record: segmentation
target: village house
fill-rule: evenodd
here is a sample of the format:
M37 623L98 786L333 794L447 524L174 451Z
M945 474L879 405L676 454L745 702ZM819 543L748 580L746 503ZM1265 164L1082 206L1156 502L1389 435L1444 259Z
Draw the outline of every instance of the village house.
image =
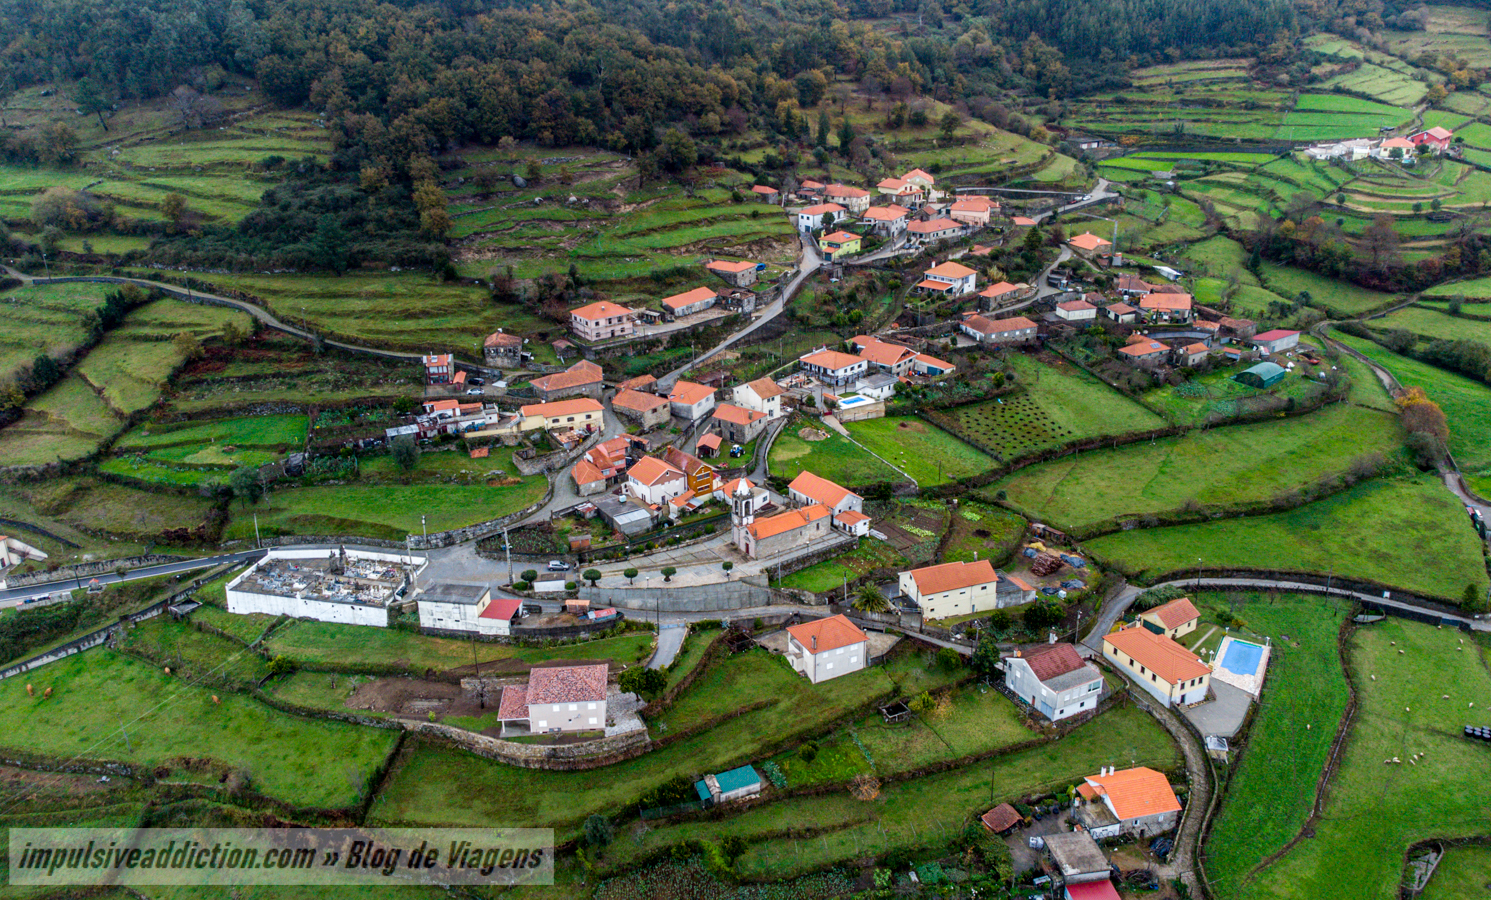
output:
M947 240L961 235L965 228L959 223L949 218L940 217L928 220L911 222L907 228L908 237L914 242L921 244L927 244Z
M1130 274L1120 274L1117 279L1115 287L1119 294L1127 298L1140 297L1151 293L1155 288L1138 276Z
M554 431L571 429L587 433L603 426L603 407L600 402L589 398L577 398L545 403L520 406L523 431L541 430Z
M604 731L607 718L607 697L608 663L582 665L537 666L529 670L528 683L521 685L511 685L503 687L497 719L502 722L523 725L530 733Z
M1138 309L1122 301L1117 301L1102 308L1102 314L1107 318L1119 324L1132 324L1137 323L1140 314Z
M877 184L877 191L882 197L893 198L897 205L919 206L926 200L926 193L923 189L902 179L894 178L885 178Z
M1128 833L1140 838L1164 833L1175 828L1179 822L1181 806L1163 773L1144 767L1120 770L1105 766L1096 776L1087 776L1077 789L1081 801L1076 817L1093 839L1102 840Z
M1141 625L1152 632L1174 640L1195 630L1199 621L1199 612L1189 598L1180 598L1156 607L1140 614L1138 620Z
M629 390L654 392L657 380L651 373L638 376L619 382L616 386L617 392Z
M1169 349L1166 345L1152 339L1138 335L1130 335L1129 343L1115 351L1121 359L1126 359L1134 364L1147 369L1163 365L1168 357Z
M932 620L996 609L999 605L997 588L998 576L988 559L974 562L951 562L900 572L897 585L901 594L917 604L926 620Z
M788 643L787 657L794 669L815 684L864 669L868 663L868 637L843 614L787 627Z
M868 224L872 232L885 237L892 238L904 232L910 220L910 209L897 205L869 207L862 216L862 221Z
M1291 330L1275 329L1257 335L1250 340L1260 352L1266 355L1270 355L1297 347L1299 343L1300 332Z
M505 333L501 328L486 337L483 344L483 357L487 365L494 368L517 368L522 365L524 353L524 339L519 336Z
M1452 132L1440 126L1435 127L1409 135L1408 140L1417 147L1422 148L1426 147L1437 153L1443 153L1448 150L1453 136Z
M440 385L452 383L454 374L454 368L451 354L431 354L421 357L427 385Z
M668 397L672 407L672 414L686 422L694 422L715 407L715 390L707 386L687 381L679 380L674 385Z
M799 361L801 369L826 383L837 386L852 384L867 372L868 361L860 357L832 350L819 349L801 357Z
M655 394L634 390L623 390L618 392L612 401L612 409L621 419L637 423L645 430L666 425L671 417L671 405L669 400Z
M1113 243L1087 232L1067 240L1068 246L1081 257L1090 259L1099 253L1111 249Z
M802 232L812 232L824 227L826 220L836 221L847 212L846 208L834 203L825 203L802 208L797 214L798 230Z
M959 329L965 334L984 344L1002 343L1013 343L1035 339L1038 335L1038 324L1023 316L992 320L980 315L969 315L959 323Z
M1256 332L1257 323L1249 319L1226 316L1222 316L1218 320L1221 334L1238 340L1250 340Z
M822 505L834 516L847 511L863 512L863 497L831 481L808 471L802 471L788 486L788 500L796 507Z
M722 404L716 407L711 423L716 426L725 439L735 444L743 445L753 440L763 432L769 420L765 413L747 409L730 404Z
M1174 351L1175 365L1194 368L1207 360L1212 349L1204 342L1194 342L1178 348Z
M738 288L748 287L756 282L759 264L749 261L733 261L716 259L706 264L707 269L724 280L731 285Z
M570 476L575 485L577 494L582 497L589 496L604 492L608 486L607 480L600 469L586 459L581 459L570 468Z
M1140 299L1139 306L1142 314L1151 321L1175 323L1189 322L1193 315L1193 299L1190 294L1166 292L1154 292Z
M955 262L947 261L928 269L924 273L924 280L917 285L919 289L931 292L936 292L955 297L974 292L976 285L977 273L972 269Z
M661 302L666 319L676 319L700 313L714 306L719 292L707 287L698 287L690 291L664 298Z
M935 179L933 175L921 169L917 168L907 172L900 177L902 181L922 192L926 197L928 201L936 201L940 195L935 188Z
M1401 137L1395 137L1385 140L1373 150L1372 155L1378 159L1391 160L1411 160L1415 154L1416 146L1410 139Z
M761 202L776 204L780 202L781 195L778 189L763 185L753 185L750 192Z
M421 631L472 632L477 631L477 620L480 613L492 600L489 587L436 582L426 587L416 598Z
M995 307L1022 299L1029 292L1030 286L1025 284L1016 284L1002 281L988 287L979 293L981 310L987 311Z
M851 347L875 369L900 377L912 370L917 353L906 346L883 341L876 337L863 335L857 335L850 341Z
M701 497L708 497L716 491L717 473L713 467L696 456L685 452L674 446L670 446L664 451L663 460L684 473L687 491Z
M1027 228L1034 227L1038 224L1035 219L1025 216L1016 215L1011 217L1011 226L1017 228Z
M1131 679L1166 706L1188 705L1204 701L1209 688L1210 668L1193 653L1172 639L1156 634L1144 627L1128 627L1104 636L1103 656Z
M1095 320L1097 313L1097 307L1085 300L1079 299L1058 304L1055 309L1055 315L1062 320L1070 322L1086 322Z
M823 198L826 186L824 183L809 179L805 179L799 185L794 193L800 198Z
M783 414L781 400L786 391L769 378L763 378L735 387L732 392L732 399L737 406L764 413L768 419L775 419Z
M948 217L971 228L982 228L988 226L991 218L998 210L998 204L985 197L977 195L961 195L949 206L946 212Z
M842 205L852 214L858 214L864 212L870 205L871 193L867 190L841 184L832 184L825 187L824 194L829 202Z
M649 505L658 506L688 490L685 472L657 457L642 457L627 471L625 489L627 494Z
M572 310L570 314L571 331L580 339L589 342L594 342L630 336L635 333L636 311L607 301L600 301Z
M1066 643L1047 643L1016 651L1013 655L1004 658L1006 687L1052 722L1094 710L1103 695L1103 675L1097 667L1080 656L1073 645Z
M542 401L547 402L577 396L600 398L603 387L603 372L600 366L587 360L580 360L565 371L535 378L530 383Z
M820 251L826 260L831 261L837 258L858 254L861 250L862 239L860 235L840 230L822 236L818 242Z

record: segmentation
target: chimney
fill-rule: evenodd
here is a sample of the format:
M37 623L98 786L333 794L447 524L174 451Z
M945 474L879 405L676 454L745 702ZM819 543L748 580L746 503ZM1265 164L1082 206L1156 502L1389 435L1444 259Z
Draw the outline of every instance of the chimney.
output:
M1022 658L1022 650L1017 649L1014 653L1014 658Z
M812 651L816 653L818 639L816 635L811 636L811 647Z

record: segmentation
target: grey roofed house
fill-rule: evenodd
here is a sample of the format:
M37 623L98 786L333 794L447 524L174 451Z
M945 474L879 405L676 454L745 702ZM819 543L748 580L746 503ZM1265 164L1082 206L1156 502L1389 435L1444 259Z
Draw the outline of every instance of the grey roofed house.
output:
M1058 694L1089 683L1101 677L1101 671L1095 666L1090 663L1077 670L1064 673L1042 681L1044 685L1052 691Z
M1077 883L1108 879L1110 870L1108 861L1091 835L1084 831L1052 834L1045 836L1045 847L1065 883Z
M856 390L867 391L881 390L898 384L899 378L887 372L875 372L860 379L856 386Z
M634 535L647 532L652 526L652 513L629 497L619 497L612 494L592 501L599 513L612 527L626 535Z
M471 605L478 604L488 591L488 587L477 585L469 585L441 582L430 584L419 596L419 599L431 602Z

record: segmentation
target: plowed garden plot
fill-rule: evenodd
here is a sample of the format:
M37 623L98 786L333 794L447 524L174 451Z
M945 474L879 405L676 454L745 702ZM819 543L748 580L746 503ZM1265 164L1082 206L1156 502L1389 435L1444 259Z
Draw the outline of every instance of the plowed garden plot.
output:
M1006 459L1075 438L1074 432L1057 425L1036 400L1027 393L968 406L928 413L928 417L957 434L963 436L994 453L1001 459Z

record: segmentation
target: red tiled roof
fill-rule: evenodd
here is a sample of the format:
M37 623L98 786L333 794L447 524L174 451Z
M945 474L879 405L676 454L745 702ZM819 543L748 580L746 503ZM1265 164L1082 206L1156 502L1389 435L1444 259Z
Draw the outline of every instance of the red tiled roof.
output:
M860 240L861 236L856 234L840 230L824 236L820 239L820 243L829 243L842 244Z
M701 449L718 450L722 442L722 437L717 434L710 434L699 438L697 442L697 447Z
M527 690L527 685L508 685L503 688L499 705L498 718L502 720L528 719Z
M944 292L951 290L955 285L949 282L939 281L928 279L917 283L916 287L922 289L939 291Z
M857 198L869 197L869 191L863 189L841 184L830 184L825 189L826 195L830 197Z
M1089 232L1069 239L1068 244L1079 249L1091 251L1106 245L1110 245L1112 243Z
M864 363L864 360L859 357L837 351L824 349L817 351L801 358L800 361L811 365L819 366L831 371L840 370Z
M750 388L760 399L764 400L785 394L785 390L769 378L764 377L754 381L748 382L746 386Z
M663 480L676 480L684 477L684 472L672 465L656 457L645 457L632 466L627 474L629 479L634 480L646 486L652 486Z
M1010 293L1018 291L1020 287L1011 283L1002 281L988 287L984 291L980 292L980 296L995 298Z
M1066 894L1071 900L1121 900L1120 894L1116 890L1110 880L1105 879L1097 881L1067 884L1065 888Z
M597 466L588 460L582 459L571 468L571 475L577 485L591 484L605 480L605 475Z
M915 358L916 362L929 367L941 369L945 371L953 371L956 367L952 364L924 353L919 353Z
M1301 332L1282 329L1274 329L1254 336L1251 340L1254 342L1266 342L1273 341L1292 336L1297 336Z
M862 513L852 510L847 510L838 514L835 518L836 522L843 525L852 526L856 525L863 521L869 521L870 518Z
M662 299L662 304L671 310L675 310L708 300L716 298L718 294L715 290L705 287L699 287L687 292Z
M975 274L975 270L954 262L948 261L927 270L924 274L928 276L934 276L944 278L962 279Z
M1104 643L1111 645L1171 685L1210 674L1210 668L1193 653L1175 641L1162 635L1157 635L1142 627L1130 627L1105 636Z
M1140 299L1140 308L1148 310L1174 311L1181 310L1191 310L1193 303L1191 294L1164 292L1157 291Z
M1095 306L1087 301L1079 299L1058 304L1058 309L1066 311L1080 311L1095 310Z
M1021 227L1031 227L1037 224L1033 218L1022 216L1015 216L1010 220L1014 226Z
M751 189L753 193L769 195L781 193L776 189L768 186L758 185L754 185Z
M1167 347L1159 342L1147 339L1142 339L1118 349L1118 352L1131 357L1144 357L1165 351Z
M480 613L479 618L503 620L510 620L517 615L521 607L521 599L517 597L494 597L485 609Z
M581 360L563 372L542 376L531 381L535 389L542 391L552 391L600 383L603 379L603 372L600 366L588 360Z
M509 334L502 332L496 332L487 336L484 342L484 347L490 348L503 347L521 346L524 339L517 335Z
M847 210L843 207L833 203L824 203L804 208L800 213L815 216L831 212L836 214Z
M734 274L756 268L756 263L749 261L714 260L707 264L707 269Z
M630 390L641 390L646 387L656 384L656 378L651 374L645 374L621 382L617 384L617 391Z
M984 814L980 819L984 826L995 832L1002 832L1015 826L1023 821L1023 817L1009 803L1003 803Z
M924 221L912 222L908 227L909 231L916 233L930 233L948 230L962 229L962 224L948 218L943 217Z
M676 382L668 398L672 402L678 403L689 406L695 405L714 393L714 389L704 385L680 380Z
M730 404L720 404L715 410L713 417L736 425L748 425L766 417L765 413L746 409Z
M1038 645L1023 651L1021 656L1028 664L1037 678L1043 682L1080 669L1087 664L1071 644L1058 643Z
M758 540L773 537L805 526L830 515L829 509L821 504L814 504L798 509L790 510L767 518L755 520L748 528L749 533Z
M869 207L861 217L873 221L883 221L890 222L906 217L911 211L897 205Z
M791 636L812 655L867 641L867 636L844 615L835 616L791 626L786 629Z
M1138 767L1114 772L1108 775L1087 776L1084 781L1100 796L1107 796L1115 814L1120 820L1124 820L1178 811L1182 808L1169 785L1168 778L1162 773L1146 767Z
M605 699L608 673L608 665L603 663L589 665L542 667L530 670L527 691L527 704L544 704L600 701Z
M633 310L607 301L600 301L576 309L571 311L570 316L591 321L635 314Z
M802 471L789 485L789 492L794 491L808 498L831 508L837 507L845 498L858 495L835 483L808 471Z
M906 359L917 355L910 348L880 341L876 339L871 339L864 344L859 353L861 357L879 365L894 365Z
M1200 614L1190 599L1182 597L1148 611L1145 615L1157 618L1162 626L1167 629L1174 629L1188 622L1198 619Z
M973 562L950 562L911 570L910 574L919 591L923 594L934 594L997 582L997 576L990 562L986 559Z
M488 458L490 454L490 447L477 447L479 448L474 448L469 451L469 458L474 459Z
M1037 327L1036 323L1025 317L1019 316L1003 319L990 320L981 316L971 316L963 323L969 328L981 334L1000 334L1020 330L1032 329Z
M613 406L643 412L650 411L660 406L665 406L669 403L667 399L654 394L629 389L621 391L616 395L612 402Z
M603 407L598 401L588 398L575 398L545 403L527 405L520 407L520 412L524 417L533 416L555 417L560 416L576 415L584 413L598 413L603 411Z

